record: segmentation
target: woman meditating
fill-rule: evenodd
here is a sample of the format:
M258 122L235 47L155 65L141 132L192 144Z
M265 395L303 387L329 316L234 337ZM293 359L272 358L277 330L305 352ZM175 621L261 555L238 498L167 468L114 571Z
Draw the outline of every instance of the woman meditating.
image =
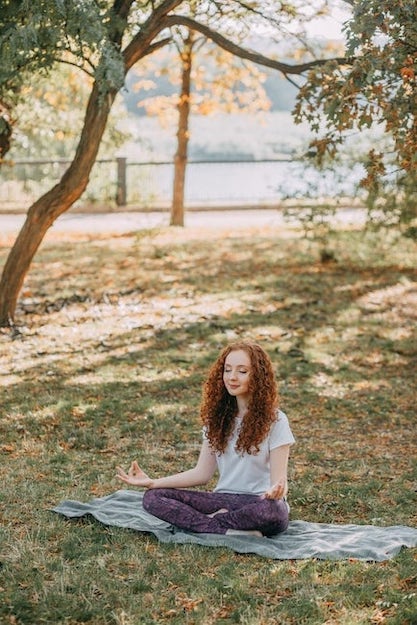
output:
M151 514L182 529L195 532L225 534L250 534L270 536L285 530L288 526L289 508L285 498L287 493L287 469L290 447L295 441L285 414L279 410L277 388L271 361L265 351L255 343L243 341L228 345L214 363L204 384L201 411L203 426L203 440L198 461L194 468L172 475L155 479L149 477L134 460L127 474L119 467L116 475L125 483L147 489L143 499L143 507ZM213 492L190 490L191 487L205 485L212 479L217 469L220 476Z

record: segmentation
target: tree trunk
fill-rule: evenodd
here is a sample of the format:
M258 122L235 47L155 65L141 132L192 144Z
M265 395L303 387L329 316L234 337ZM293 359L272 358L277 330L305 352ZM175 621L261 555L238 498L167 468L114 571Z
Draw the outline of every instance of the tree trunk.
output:
M0 100L0 165L2 160L10 148L10 144L12 132L12 126L11 117L8 109Z
M48 229L59 216L66 211L83 193L88 183L90 173L95 161L110 110L116 94L112 93L103 98L99 93L96 85L91 94L87 108L83 130L74 160L58 184L53 187L30 207L25 222L13 246L5 264L0 283L0 326L9 326L13 324L17 299L25 277L34 256Z
M184 203L185 181L187 161L189 133L188 130L190 107L191 79L192 63L193 32L189 31L188 37L184 42L184 46L181 52L182 74L181 91L178 106L177 150L174 159L174 178L170 225L177 226L184 226Z
M59 216L69 209L72 204L81 196L88 184L90 174L95 161L110 111L116 95L116 90L104 94L100 93L99 85L95 83L88 103L81 136L73 162L57 184L30 207L26 220L8 256L0 281L0 327L13 325L17 300L19 293L32 260L48 229ZM158 8L154 10L141 29L128 44L123 52L126 73L138 60L170 42L167 38L152 43L158 34L165 28L166 15L179 4L182 0L163 0ZM114 9L117 16L113 40L116 45L120 44L124 32L123 27L133 0L114 0Z

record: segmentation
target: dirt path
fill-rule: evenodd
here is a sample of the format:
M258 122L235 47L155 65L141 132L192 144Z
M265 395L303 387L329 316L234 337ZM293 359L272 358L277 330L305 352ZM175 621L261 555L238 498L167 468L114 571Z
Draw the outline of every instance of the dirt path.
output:
M70 212L61 216L51 228L51 233L86 233L95 234L115 233L120 234L137 230L167 226L169 222L169 217L167 213L157 212L115 212L91 214ZM192 228L227 229L231 228L236 229L255 227L287 227L291 224L285 219L281 211L273 209L238 210L204 211L191 211L186 216L186 226ZM21 227L25 217L24 215L0 214L0 235L7 235L17 234ZM347 226L352 225L358 225L364 221L364 212L359 209L340 209L335 219L336 223Z

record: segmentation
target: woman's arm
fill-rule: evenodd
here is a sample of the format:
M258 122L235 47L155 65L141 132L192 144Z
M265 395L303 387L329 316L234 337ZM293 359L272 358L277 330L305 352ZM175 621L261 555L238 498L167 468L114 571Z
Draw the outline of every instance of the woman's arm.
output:
M271 487L263 496L264 498L273 499L279 499L286 496L288 490L287 479L287 471L290 447L290 445L288 444L277 447L271 450L270 455L270 479Z
M117 477L126 483L132 485L147 488L185 488L207 484L213 476L216 469L216 460L215 455L212 451L207 440L204 440L201 448L199 457L195 467L189 470L165 477L155 479L151 479L147 474L142 471L136 461L133 461L127 474L119 466L117 469Z

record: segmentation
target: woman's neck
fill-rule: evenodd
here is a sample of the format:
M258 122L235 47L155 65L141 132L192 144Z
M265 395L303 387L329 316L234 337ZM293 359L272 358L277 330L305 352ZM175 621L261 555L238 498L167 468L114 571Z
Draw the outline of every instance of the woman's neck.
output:
M237 399L237 416L238 418L242 418L245 414L246 413L248 408L248 402L244 400L239 398L235 398Z

